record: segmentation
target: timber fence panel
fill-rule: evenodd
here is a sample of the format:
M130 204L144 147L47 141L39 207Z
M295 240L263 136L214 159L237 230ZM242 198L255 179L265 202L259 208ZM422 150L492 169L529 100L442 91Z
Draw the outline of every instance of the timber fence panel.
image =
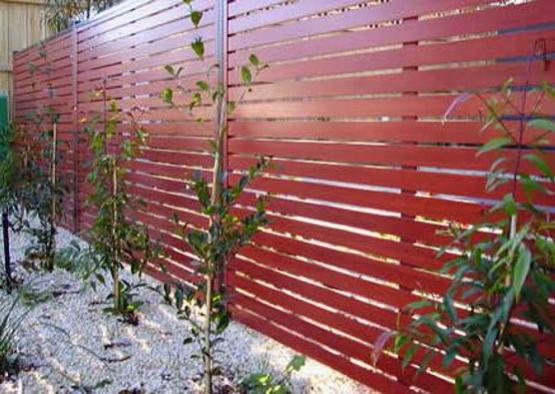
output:
M130 165L128 189L145 200L146 207L129 215L149 227L168 253L158 263L165 265L169 276L191 283L196 280L190 248L175 234L174 216L198 228L208 224L191 192L185 189L185 180L195 171L211 174L210 139L215 128L211 121L200 123L165 105L159 97L164 87L177 87L163 66L183 67L182 85L190 91L205 74L207 66L217 62L224 65L212 80L226 83L230 100L240 100L244 88L238 71L252 52L271 67L263 71L228 121L229 131L225 159L231 183L261 154L272 157L274 166L246 192L236 210L249 213L257 194L270 192L269 225L227 265L226 281L233 318L302 352L375 389L387 392L451 390L453 371L443 371L438 361L413 381L418 365L412 364L403 371L399 358L385 353L375 366L371 362L372 343L385 331L395 329L399 310L425 293L442 295L450 283L436 271L456 253L436 254L451 241L441 232L452 222L467 224L477 221L510 187L491 193L485 192L486 174L496 155L475 153L493 134L479 133L481 104L473 98L462 102L445 118L448 107L462 94L497 89L510 77L517 88L555 82L555 14L552 0L497 2L489 0L372 0L288 1L274 0L195 0L194 6L205 11L199 30L194 29L181 0L127 1L39 47L31 48L15 55L14 77L17 116L23 121L26 112L48 104L60 110L62 138L70 140L68 170L74 179L74 230L87 229L96 213L84 204L89 188L86 181L90 154L83 124L105 106L97 93L102 90L119 105L123 117L133 113L150 135L148 147ZM548 364L542 377L528 375L538 391L555 386L555 368ZM205 37L207 62L199 62L188 45L196 35ZM555 356L553 336L539 336L541 349ZM546 161L555 165L555 139L551 136L545 151ZM43 51L52 65L48 73L37 75L28 64L44 67ZM553 198L539 197L536 203L555 209ZM120 128L131 133L131 122L122 120ZM541 108L545 114L555 114L552 103ZM541 131L531 130L524 143L538 136ZM207 105L202 113L211 119L213 108ZM523 95L522 89L514 89L517 100ZM161 277L155 266L149 272Z

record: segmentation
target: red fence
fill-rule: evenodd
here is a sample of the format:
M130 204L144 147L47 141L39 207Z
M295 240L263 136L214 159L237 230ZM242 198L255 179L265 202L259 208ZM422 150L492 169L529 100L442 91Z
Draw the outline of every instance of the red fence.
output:
M230 172L244 169L258 153L272 156L277 167L256 183L243 202L245 210L257 191L272 192L269 227L229 265L227 277L234 318L376 389L393 393L418 388L434 392L449 390L449 378L437 372L437 364L414 381L415 364L402 371L399 359L387 353L374 368L370 363L372 343L385 330L394 328L399 308L418 298L418 292L443 293L448 281L434 273L450 255L437 259L436 252L450 240L438 233L449 221L474 222L503 193L489 194L484 191L485 175L493 157L475 155L476 149L492 135L479 134L478 105L472 99L458 106L447 123L442 117L451 103L463 92L496 87L512 76L515 84L555 82L555 65L550 65L555 45L555 5L553 0L513 1L471 0L419 0L331 1L235 0L218 8L213 0L196 1L195 7L207 10L199 31L193 30L181 0L130 1L46 43L47 61L36 46L15 56L16 111L19 118L39 102L49 102L61 112L61 137L71 142L69 168L76 177L74 229L86 228L93 216L83 204L87 189L85 182L86 143L80 130L79 119L100 104L88 94L104 84L122 109L147 108L143 121L152 138L144 155L131 166L130 188L148 202L148 208L135 214L165 243L169 256L164 263L173 275L188 280L192 276L187 245L174 236L173 214L190 223L203 226L206 219L196 214L196 201L183 187L183 180L191 170L210 171L209 144L213 125L196 123L162 104L158 92L172 84L162 66L169 64L184 66L185 80L193 84L205 70L187 47L194 36L201 33L207 43L208 64L213 63L217 47L223 49L229 95L236 99L241 88L237 70L253 52L270 66L230 120L227 162ZM52 88L39 88L31 82L28 63L45 64L50 61L53 69L40 80ZM543 387L555 387L555 368L549 364L543 376L534 380ZM555 356L555 343L552 337L542 339L541 347ZM553 200L544 199L538 203L555 206Z

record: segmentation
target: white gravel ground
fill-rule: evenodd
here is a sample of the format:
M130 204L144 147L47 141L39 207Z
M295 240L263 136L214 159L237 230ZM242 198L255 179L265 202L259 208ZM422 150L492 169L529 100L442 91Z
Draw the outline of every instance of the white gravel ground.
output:
M50 295L49 299L34 306L27 316L17 336L18 349L27 368L11 381L0 384L0 393L134 393L133 389L142 389L141 393L198 393L199 362L189 357L196 350L193 345L184 346L182 342L188 332L186 322L177 320L172 308L162 303L158 294L146 288L142 288L138 297L146 303L141 310L139 326L131 326L117 321L115 317L106 314L101 310L106 306L105 297L109 290L100 288L96 293L66 272L58 271L50 274L35 272L25 275L25 283L32 283L35 290ZM251 372L281 371L296 352L238 323L232 323L226 332L219 358L227 376L236 383ZM305 366L292 380L294 393L366 393L366 389L348 378L313 360L308 360ZM12 235L12 257L18 264L29 241L24 235ZM60 230L57 246L67 245L74 237L64 230ZM7 295L1 290L0 300L6 300ZM154 286L155 280L145 279ZM98 387L105 380L106 386Z

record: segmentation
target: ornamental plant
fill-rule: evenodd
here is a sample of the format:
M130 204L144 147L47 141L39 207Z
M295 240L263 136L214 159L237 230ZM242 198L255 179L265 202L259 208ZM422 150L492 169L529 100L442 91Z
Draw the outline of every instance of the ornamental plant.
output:
M29 310L19 311L16 309L20 302L21 293L20 292L11 299L5 299L0 302L0 382L6 378L17 373L19 369L19 363L17 351L17 338L19 329Z
M37 157L33 139L27 137L21 128L14 124L9 124L4 130L0 130L0 209L2 213L2 223L4 246L5 281L7 290L11 291L13 283L10 258L9 228L18 233L22 230L26 215L34 208L28 205L26 197L34 184L35 176L33 163Z
M4 250L5 282L7 290L11 292L12 280L9 241L9 234L8 229L10 226L9 217L18 215L20 208L18 193L19 188L17 182L21 179L17 176L21 166L15 144L16 140L16 130L15 126L8 126L0 130L0 209L2 216L2 223Z
M520 392L525 390L524 366L530 366L539 376L546 361L538 347L537 336L542 333L553 334L555 315L549 301L554 296L555 246L554 234L555 224L549 208L533 203L541 196L552 197L555 191L554 171L546 157L555 127L553 118L541 112L542 103L548 100L555 101L555 89L549 85L544 85L535 97L531 97L530 89L526 88L517 102L509 81L498 94L488 97L477 95L484 105L486 113L483 130L493 130L497 135L480 148L478 155L488 153L497 157L490 169L486 188L491 191L504 187L509 190L484 218L482 222L471 226L452 225L450 231L455 240L449 249L459 251L458 257L445 265L440 274L450 277L451 283L441 302L429 298L407 305L402 311L411 317L410 323L398 328L392 349L402 357L403 367L413 362L414 356L423 350L419 371L425 370L433 358L440 357L444 368L449 368L457 358L467 363L455 372L456 393ZM534 106L527 110L526 102ZM523 321L530 322L526 328Z
M131 127L131 135L125 134L119 129L119 123L124 120L115 101L108 99L105 88L97 94L103 99L103 113L95 114L85 128L90 140L90 146L93 156L90 171L87 178L93 190L88 196L87 203L95 209L95 220L86 234L91 246L89 250L77 250L76 261L81 261L79 254L84 255L93 265L84 276L93 278L91 282L96 289L96 282L105 283L105 272L111 277L113 288L111 295L113 306L105 310L123 317L126 322L136 323L136 311L143 302L134 299L135 286L121 278L121 272L127 265L132 274L140 277L146 265L160 254L159 249L151 240L147 227L131 219L127 214L143 208L145 204L141 199L129 193L125 179L128 171L126 165L135 159L147 144L147 134L144 128L140 126L138 116L133 112L128 114L125 120Z
M67 174L59 173L58 168L64 163L65 157L58 141L58 125L60 116L53 107L48 105L39 107L27 114L27 118L29 127L26 131L26 138L30 140L26 145L26 157L23 169L27 180L26 185L21 191L20 196L22 206L30 208L28 217L24 219L24 230L33 237L34 242L27 250L27 256L40 260L41 267L51 272L54 268L57 229L56 224L62 220L65 212L61 208L64 200L69 192ZM39 52L45 66L39 67L29 62L29 70L32 76L35 93L39 91L38 77L50 75L51 69L44 45ZM50 86L46 86L45 89L51 97L55 94ZM39 223L38 227L29 219L36 218Z
M305 365L306 357L301 355L295 355L287 365L283 372L283 376L278 378L269 373L262 372L249 375L241 382L240 386L241 392L252 394L287 394L292 393L291 380L293 373L298 372Z
M105 10L120 2L120 0L47 0L46 5L46 11L44 17L47 27L54 32L59 32L70 27L75 22L89 19L93 15L98 12Z
M269 164L267 158L260 158L257 163L241 174L237 183L228 185L229 176L224 171L224 149L227 137L227 126L226 117L234 111L237 102L227 100L226 88L222 83L210 84L212 73L220 69L221 65L216 64L209 67L205 79L197 81L194 89L188 89L180 84L180 78L183 68L176 69L170 65L166 66L166 70L178 83L178 91L189 100L184 104L178 104L174 98L174 90L168 87L161 92L162 100L200 122L205 120L199 112L210 107L214 110L215 135L211 142L213 162L212 177L210 181L197 172L187 183L187 187L194 192L200 207L200 213L209 219L208 228L195 228L189 225L184 226L176 219L180 234L190 247L194 255L193 263L201 281L192 287L182 284L164 285L166 300L175 303L180 317L189 321L191 328L191 336L186 339L185 343L195 342L199 348L203 363L204 392L208 394L213 393L213 376L221 372L215 364L214 344L222 340L221 335L228 325L229 321L222 278L225 265L243 245L248 244L260 228L267 223L266 210L266 196L262 195L257 198L254 212L240 216L233 209L243 192L255 178L259 177ZM254 55L250 55L249 64L241 67L240 74L245 87L242 99L259 73L267 67ZM197 37L191 44L191 49L199 60L205 61L205 45L202 37ZM189 8L189 18L196 29L202 22L203 12L194 9L190 0L183 0ZM199 307L193 310L191 306ZM200 315L194 311L200 310Z

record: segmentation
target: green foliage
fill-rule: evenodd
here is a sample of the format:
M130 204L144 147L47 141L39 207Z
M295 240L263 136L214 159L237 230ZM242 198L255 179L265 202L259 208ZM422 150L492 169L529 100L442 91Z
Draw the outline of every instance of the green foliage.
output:
M16 214L20 208L18 193L20 189L20 184L21 178L19 177L22 164L20 156L16 148L16 144L20 136L20 132L15 125L11 125L0 131L0 210L12 215Z
M44 251L36 255L49 256L52 246L52 240L45 235L50 233L49 216L50 211L46 212L44 210L51 206L47 203L51 197L50 183L43 165L39 165L42 155L42 145L39 138L32 137L25 133L22 128L13 124L0 133L0 209L9 215L11 228L17 232L24 230L35 237L31 250ZM28 218L37 216L40 218L41 227L37 229L32 227ZM60 199L66 190L58 190L58 197Z
M480 149L479 154L489 152L499 157L492 166L488 178L488 189L494 190L505 184L511 191L493 207L481 223L470 226L450 226L454 241L449 250L459 250L459 256L445 265L441 272L452 280L450 286L439 303L430 298L406 306L402 313L411 316L410 322L395 335L393 350L403 356L403 366L416 362L422 372L435 357L441 358L443 367L450 368L457 357L467 361L466 367L457 370L455 390L459 392L517 392L525 390L524 372L521 365L528 364L539 376L545 361L530 330L523 327L522 321L529 321L541 332L553 333L555 316L548 300L554 296L555 243L553 235L555 224L546 207L534 206L534 198L539 195L553 196L555 180L545 158L546 137L555 129L554 121L539 112L542 99L538 100L531 112L518 106L508 83L500 93L487 99L480 96L487 110L484 130L494 130L499 134ZM553 99L551 86L545 85L539 97ZM417 361L413 359L419 348L424 350L424 356ZM530 173L523 164L527 160L536 170ZM509 145L516 147L516 151L504 149ZM470 306L465 309L460 307L461 303ZM518 121L511 121L516 112Z
M240 385L240 389L245 392L251 394L287 394L292 393L290 381L293 373L299 371L305 365L306 357L299 355L295 355L286 367L282 377L278 379L270 374L265 372L251 374L242 381Z
M18 295L11 300L5 300L0 303L0 377L8 376L18 372L18 362L15 343L18 330L22 322L25 318L28 312L28 308L25 312L17 312L16 309L20 300L20 292Z
M113 291L110 297L113 301L113 306L108 311L135 321L135 312L142 302L134 300L134 287L120 278L120 271L128 266L132 274L140 276L146 264L160 254L159 248L152 242L147 227L131 220L126 213L144 208L144 202L128 192L125 178L127 173L126 164L134 160L146 144L147 133L138 123L136 118L132 113L126 120L133 130L131 136L121 132L118 127L121 115L115 101L110 101L103 90L102 96L105 107L104 113L95 115L85 128L90 140L90 146L93 156L90 172L87 179L93 189L86 201L96 209L95 221L87 233L91 248L82 250L75 244L72 249L61 254L60 259L67 268L73 268L69 261L83 262L77 265L85 278L90 279L96 289L96 282L105 283L104 273L109 273L113 283Z
M67 174L61 173L57 170L65 161L64 149L60 149L61 143L57 135L57 129L60 115L51 106L38 106L35 110L27 114L28 127L22 139L20 167L17 171L20 186L18 194L18 200L27 214L22 223L24 231L33 237L33 242L26 252L28 256L39 260L43 268L49 271L53 270L56 246L55 239L57 231L56 223L62 220L65 212L61 208L65 198L69 192ZM42 67L30 66L34 89L37 89L37 80L41 77L50 73L50 65L46 51L43 46L39 54L46 64ZM37 219L39 223L38 227L33 224L32 219Z
M213 159L212 182L196 173L188 183L188 187L194 192L200 205L200 212L210 219L207 230L186 225L180 228L179 232L194 252L197 273L202 279L198 285L188 286L176 284L164 286L165 300L175 304L181 317L190 321L191 335L184 343L196 342L200 349L200 355L204 362L204 389L207 394L212 392L212 376L220 371L215 365L213 346L221 339L221 334L228 325L229 319L225 306L225 296L221 281L226 262L244 245L248 244L259 229L267 223L265 196L258 196L255 211L245 215L234 214L233 209L243 192L253 180L261 175L269 164L265 158L259 158L256 164L240 175L239 181L235 184L228 185L223 163L224 148L227 138L227 127L226 116L236 108L236 104L227 100L225 87L220 84L211 85L209 81L212 71L220 69L220 64L208 67L207 78L196 82L196 90L188 90L178 83L177 88L183 95L190 97L185 104L177 104L175 91L169 87L160 92L162 101L188 114L197 121L204 121L203 116L197 116L197 110L204 109L210 106L214 109L216 129L215 138L211 143ZM259 73L266 68L254 54L249 57L250 65L241 67L240 73L246 89L239 100L240 102ZM197 37L191 44L192 50L201 61L205 59L205 45L202 37ZM199 27L204 13L194 9L189 1L183 1L189 8L189 16L193 25ZM175 70L173 66L169 65L164 68L171 76L179 81L182 68ZM191 308L195 306L202 310L199 316ZM221 283L219 287L216 283L216 279ZM177 225L182 225L176 220Z
M122 0L48 0L44 18L48 27L55 32L59 32L70 27L72 23L82 21L88 19L96 13L111 7Z

